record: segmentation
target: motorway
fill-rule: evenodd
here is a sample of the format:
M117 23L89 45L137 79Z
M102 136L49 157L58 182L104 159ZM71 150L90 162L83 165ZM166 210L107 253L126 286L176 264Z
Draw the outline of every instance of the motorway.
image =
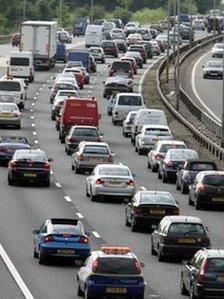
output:
M6 178L8 168L1 168L0 177L1 200L0 219L0 242L34 298L43 299L61 299L78 298L76 294L77 289L76 276L78 269L73 265L61 263L44 266L39 265L37 260L32 257L33 249L33 241L32 230L38 227L46 219L52 217L79 217L91 232L91 243L93 248L98 248L101 244L122 245L129 246L145 264L144 272L147 285L147 290L145 298L178 299L184 298L179 291L179 286L181 262L172 260L162 263L150 254L150 236L147 232L139 233L134 233L125 225L124 212L125 205L119 202L101 202L93 203L85 195L85 185L86 175L78 175L70 170L70 158L64 153L64 145L60 144L58 138L58 133L54 128L54 122L50 120L49 86L52 86L52 77L63 68L63 64L58 64L51 72L37 72L35 82L29 85L29 98L26 104L21 131L1 129L0 135L12 134L25 135L34 146L45 150L49 157L55 158L52 164L53 175L50 189L31 186L8 186ZM103 97L103 82L107 78L108 66L113 59L108 58L105 65L98 64L98 72L91 76L90 86L86 85L80 93L84 96L94 95L98 99L102 117L100 125L100 129L115 155L115 160L129 166L134 175L138 188L142 186L152 190L165 190L171 192L175 198L179 201L181 214L198 216L202 218L205 224L209 226L212 243L214 247L224 247L222 223L223 211L195 211L194 207L187 206L187 196L177 192L173 184L165 184L157 179L157 175L150 172L146 167L146 157L137 155L129 139L124 138L121 133L121 126L114 127L106 112L107 102ZM0 286L0 298L6 299L10 298L23 298L22 294L7 271L4 264L0 258L0 269L1 273ZM156 59L152 59L136 76L134 90L138 91L140 78L144 72ZM5 70L1 67L0 71L1 75Z

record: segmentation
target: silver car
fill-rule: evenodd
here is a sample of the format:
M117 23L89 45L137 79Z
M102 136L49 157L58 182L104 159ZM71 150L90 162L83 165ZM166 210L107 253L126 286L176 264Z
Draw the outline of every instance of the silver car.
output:
M222 79L223 77L223 65L221 61L215 60L216 61L212 60L214 61L207 61L207 62L203 68L203 78L217 78Z
M126 117L126 118L123 122L122 135L123 133L124 137L126 137L131 136L131 124L132 124L137 113L137 111L130 111Z
M90 47L89 49L89 53L94 57L95 61L102 61L100 62L105 63L106 57L104 51L102 47Z
M87 142L83 141L81 142L80 142L77 148L73 154L71 158L71 169L76 171L74 172L76 173L80 173L82 169L83 170L91 170L98 164L107 163L112 163L114 162L113 155L110 149L108 144L105 142Z
M159 163L165 156L166 152L170 149L185 149L187 148L186 144L182 141L170 140L158 140L153 149L148 153L147 163L147 167L151 169L152 172L156 172L158 171Z
M19 129L21 128L21 114L18 107L16 103L9 103L1 102L0 105L0 125L12 125Z
M223 50L224 44L222 43L217 43L213 46L212 51L212 57L216 58L214 57L222 58L223 56Z
M95 167L92 174L86 180L86 193L87 197L91 197L91 201L95 201L100 197L115 197L132 198L135 193L135 183L131 172L128 167L122 164L100 164Z
M139 155L143 153L143 152L147 152L152 149L158 140L168 140L172 139L172 134L168 126L166 125L144 125L142 128L141 132L137 135L136 134L135 143L135 150Z

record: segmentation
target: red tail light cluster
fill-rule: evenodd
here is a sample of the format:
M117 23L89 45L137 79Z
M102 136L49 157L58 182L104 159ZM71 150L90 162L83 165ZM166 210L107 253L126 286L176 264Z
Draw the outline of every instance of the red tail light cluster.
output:
M104 184L105 181L99 178L100 179L97 179L95 183L98 185L100 185Z
M89 243L89 238L82 236L81 238L80 236L79 243L85 243L85 244Z
M77 159L77 160L82 161L84 160L84 158L82 154L78 156Z
M178 209L174 209L176 210L173 210L173 215L179 215L180 213Z
M134 265L138 272L141 272L141 267L140 262L136 260L134 263Z
M91 269L92 267L92 272L95 272L97 268L99 263L99 259L98 258L92 262L92 266Z
M200 185L199 183L197 190L200 192L206 192L206 188L207 189L205 185L201 183Z
M165 163L165 167L170 168L174 167L173 166L173 163L170 161L166 162Z
M46 235L44 238L44 242L52 242L54 240L53 235Z
M204 279L205 270L207 269L208 265L208 261L206 258L202 263L202 264L199 271L197 278L197 282L199 283L203 283Z
M47 162L44 163L44 168L48 170L50 170L50 164Z
M129 180L125 183L129 186L134 186L135 185L134 180Z
M111 154L108 158L108 162L113 162L113 158Z
M17 162L15 161L11 161L9 164L9 168L14 169L17 167Z
M0 147L0 152L6 152L7 151L4 147Z
M77 140L73 137L72 137L67 140L70 142L75 142Z
M142 209L139 207L133 207L133 210L135 214L138 214L142 212Z
M160 154L156 154L155 157L156 160L158 161L162 159L162 155Z

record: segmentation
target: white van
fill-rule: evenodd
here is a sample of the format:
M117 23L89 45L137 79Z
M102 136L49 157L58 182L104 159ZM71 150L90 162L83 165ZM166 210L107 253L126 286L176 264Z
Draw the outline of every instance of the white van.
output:
M92 25L88 25L85 32L85 45L86 47L97 46L101 46L103 39L104 39L103 30L102 31L103 26L101 25L94 25L90 24Z
M145 125L149 125L153 124L160 125L167 125L167 121L166 116L163 110L155 109L139 109L132 125L131 132L131 141L134 145L136 135L140 132L144 124Z
M138 111L139 109L143 109L147 108L145 106L144 101L141 95L137 93L118 93L115 97L115 102L112 113L112 122L115 126L118 122L123 122L130 111Z
M9 95L9 94L14 97L15 102L18 106L21 111L22 108L23 110L25 105L25 101L27 98L27 87L23 79L15 78L5 76L0 79L0 94L2 97L5 96Z
M9 53L8 70L8 74L9 76L13 76L15 78L22 78L26 81L32 82L34 79L34 68L33 55L31 51L22 51L20 52L12 51Z

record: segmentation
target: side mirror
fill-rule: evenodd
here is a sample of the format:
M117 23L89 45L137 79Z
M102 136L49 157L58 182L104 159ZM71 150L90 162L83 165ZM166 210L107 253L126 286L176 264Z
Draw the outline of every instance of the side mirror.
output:
M105 135L102 133L100 133L100 137L103 137Z
M209 226L204 227L206 228L206 231L210 231L210 230Z
M115 153L112 152L111 155L113 157L115 157Z
M91 232L88 230L86 232L85 230L85 235L88 237L90 237Z
M49 162L53 162L55 160L53 158L49 158L48 161Z
M38 233L39 235L39 231L40 230L37 229L33 230L33 234L37 235Z
M102 116L100 112L98 115L98 119L101 119Z
M189 261L187 260L183 260L182 263L184 265L188 265L189 263Z
M144 268L145 267L145 263L141 262L140 263L141 267Z
M112 66L109 64L108 67L109 68Z

